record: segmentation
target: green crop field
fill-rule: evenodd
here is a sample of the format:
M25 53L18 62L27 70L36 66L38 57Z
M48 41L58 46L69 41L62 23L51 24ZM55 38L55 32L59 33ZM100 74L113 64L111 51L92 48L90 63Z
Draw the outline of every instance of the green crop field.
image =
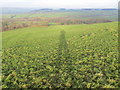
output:
M117 57L118 53L117 48L118 50L118 33L117 22L114 22L110 23L93 24L69 25L59 25L51 26L35 27L31 27L2 32L3 40L2 74L2 80L3 88L55 88L53 87L59 88L61 87L66 88L64 87L69 88L69 87L74 88L118 88L119 86L118 66L118 62Z

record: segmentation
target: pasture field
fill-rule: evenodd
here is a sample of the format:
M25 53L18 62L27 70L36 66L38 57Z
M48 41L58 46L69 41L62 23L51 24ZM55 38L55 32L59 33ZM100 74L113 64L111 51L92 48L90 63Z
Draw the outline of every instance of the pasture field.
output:
M3 14L3 18L12 18L10 17L15 18L24 18L28 17L26 18L37 17L42 17L51 18L66 17L69 19L84 19L82 20L89 19L105 19L115 21L117 21L118 11L116 10L64 10L66 11L62 10L64 11L59 10L45 11L40 10L39 12L39 10L37 11L33 10L33 11L25 13L17 14Z
M92 24L64 25L47 26L41 27L30 27L19 29L3 32L3 41L2 74L2 80L3 88L59 88L61 87L66 88L117 88L119 87L118 64L118 50L117 52L118 46L118 33L117 22L113 22L111 23Z

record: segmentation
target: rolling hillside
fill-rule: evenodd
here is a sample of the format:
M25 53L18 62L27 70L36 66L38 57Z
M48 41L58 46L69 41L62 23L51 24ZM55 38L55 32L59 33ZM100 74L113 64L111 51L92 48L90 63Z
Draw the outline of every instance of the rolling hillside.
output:
M57 87L57 88L61 87L84 88L101 88L99 87L106 88L117 88L119 83L117 54L118 54L117 49L118 45L117 41L118 37L117 26L117 22L113 22L111 23L92 24L70 25L60 25L40 27L29 27L20 29L16 29L9 31L3 32L3 51L2 70L2 74L3 88L7 87L8 88L13 88L11 87L20 88L46 88L46 87L50 88Z

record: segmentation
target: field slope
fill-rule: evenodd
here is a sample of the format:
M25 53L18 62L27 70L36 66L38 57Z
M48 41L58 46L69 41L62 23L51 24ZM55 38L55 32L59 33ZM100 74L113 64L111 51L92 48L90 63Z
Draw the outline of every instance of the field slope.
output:
M17 88L45 88L61 87L84 88L91 88L89 87L96 88L102 87L105 88L117 88L118 86L118 68L117 53L118 55L117 49L118 45L117 41L118 37L117 26L117 22L113 22L111 23L93 24L85 25L87 24L79 25L63 25L43 27L31 27L3 32L3 47L2 74L3 88L12 88L10 87Z

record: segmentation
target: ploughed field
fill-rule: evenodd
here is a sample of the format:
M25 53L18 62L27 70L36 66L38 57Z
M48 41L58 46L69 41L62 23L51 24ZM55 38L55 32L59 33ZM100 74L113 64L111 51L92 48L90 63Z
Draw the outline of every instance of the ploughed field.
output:
M117 49L118 49L118 40L117 22L113 22L111 23L92 24L86 25L88 24L74 25L61 25L41 27L31 27L3 32L3 39L2 74L2 80L3 88L52 88L56 87L57 88L61 87L82 88L101 88L99 87L106 88L117 88L119 83L118 70L118 61L117 57L118 53Z

